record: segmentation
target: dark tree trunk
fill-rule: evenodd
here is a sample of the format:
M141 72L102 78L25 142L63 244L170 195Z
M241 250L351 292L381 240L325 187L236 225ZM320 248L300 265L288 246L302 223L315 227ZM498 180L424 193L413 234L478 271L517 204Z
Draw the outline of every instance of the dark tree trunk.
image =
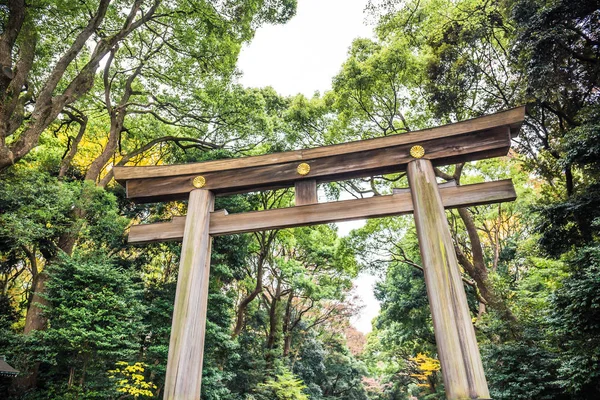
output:
M291 290L287 301L283 327L284 343L283 356L286 357L289 355L291 349L292 337L292 326L291 322L292 304L294 294L293 290Z
M234 328L233 337L237 337L242 331L244 324L245 312L248 306L263 290L263 283L264 269L268 254L269 254L273 240L275 236L275 231L263 232L260 237L260 251L258 255L256 285L253 291L241 301L238 307L236 315L236 324Z
M456 247L458 260L470 277L475 281L478 290L481 296L486 302L490 306L500 313L501 317L513 327L516 327L517 323L516 318L503 299L498 296L493 289L490 282L484 257L483 248L477 230L475 223L471 214L466 208L459 208L458 212L466 228L471 245L472 261L467 258L458 247Z
M269 330L267 342L267 349L271 350L274 348L277 335L277 328L278 322L277 307L281 293L281 282L282 281L278 280L276 291L272 299L271 300L269 312Z
M474 220L470 212L467 208L457 208L459 215L465 226L471 246L472 260L469 259L455 242L455 248L459 264L463 267L465 271L474 281L479 295L484 303L479 312L484 312L486 304L499 312L504 321L509 322L512 336L518 336L517 327L518 326L516 318L504 300L496 294L489 280L488 272L484 257L483 249ZM454 180L459 186L464 164L456 164L454 173L450 175L436 169L436 175L448 181Z
M270 370L273 368L275 352L274 350L275 348L278 335L278 320L279 316L277 312L278 303L281 296L281 281L282 280L278 279L275 293L273 295L269 305L269 327L266 345L266 354L265 358L266 362L266 369Z
M567 196L570 197L573 195L574 191L574 181L573 177L572 168L570 164L568 164L565 168L565 182L566 186Z

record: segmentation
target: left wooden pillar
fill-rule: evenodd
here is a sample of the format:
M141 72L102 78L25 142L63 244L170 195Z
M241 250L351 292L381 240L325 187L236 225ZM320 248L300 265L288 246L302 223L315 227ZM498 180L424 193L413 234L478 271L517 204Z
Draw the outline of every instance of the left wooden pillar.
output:
M191 400L200 399L207 305L211 250L211 240L209 233L210 212L214 209L214 194L207 190L197 189L190 193L182 247L172 323L164 392L164 399Z

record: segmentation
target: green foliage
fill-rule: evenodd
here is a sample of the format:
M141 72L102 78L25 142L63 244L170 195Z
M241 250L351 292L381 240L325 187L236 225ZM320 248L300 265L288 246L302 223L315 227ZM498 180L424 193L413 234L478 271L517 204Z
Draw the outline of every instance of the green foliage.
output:
M0 157L44 114L49 103L61 112L46 122L28 150L0 174L0 353L24 373L38 372L26 398L109 398L162 396L180 248L176 242L126 247L123 234L129 223L154 222L186 214L184 202L137 206L127 201L123 187L109 182L114 164L150 165L194 162L267 153L407 132L529 103L528 117L516 142L519 153L505 159L485 160L463 166L460 184L512 178L518 194L517 203L470 208L482 251L483 284L464 268L466 290L494 399L597 399L599 392L600 227L598 1L516 0L497 2L478 0L384 0L371 2L369 9L379 11L374 39L355 39L330 91L323 95L282 97L271 88L245 88L236 83L236 60L242 46L262 23L283 23L295 14L296 0L259 0L159 2L155 14L133 32L108 45L123 26L132 1L111 0L105 17L59 78L50 102L40 95L54 67L97 8L99 1L32 1L26 3L26 18L11 55L11 65L3 66L1 88L26 48L36 50L15 113L4 115ZM330 225L250 235L235 235L214 239L209 287L202 397L207 400L338 399L442 399L445 393L436 364L436 349L417 240L411 217L372 220L345 239ZM351 355L342 332L356 308L351 295L352 282L362 269L381 276L374 293L382 305L363 355ZM218 198L216 208L239 212L290 206L294 202L291 189ZM327 196L383 194L407 184L404 174L323 185ZM448 215L456 246L471 263L476 252L462 216L453 210ZM69 86L95 54L96 44L109 52L80 85ZM0 392L22 398L19 386L1 381ZM82 91L62 105L55 101L68 87ZM36 289L47 303L41 315L31 293ZM8 29L8 8L0 6L0 29ZM500 299L483 306L482 287ZM25 323L41 322L49 323L23 335ZM136 20L147 14L150 2L142 2ZM10 96L3 92L1 109L6 110ZM461 169L448 165L441 170L449 175ZM47 277L46 288L36 286Z
M482 355L486 369L492 397L496 399L560 399L567 398L562 391L558 382L557 372L559 365L556 355L540 346L541 345L533 341L516 343L498 344L485 346Z
M46 173L37 173L25 168L16 168L5 174L0 182L0 201L2 205L0 231L3 252L14 251L21 246L28 246L34 244L47 247L49 241L59 236L72 226L74 219L70 211L76 199L74 184L62 184Z
M584 1L572 2L565 0L550 1L528 0L512 0L512 18L516 25L517 33L514 43L527 76L528 92L537 98L556 104L565 100L569 101L579 95L583 96L574 101L570 107L593 100L594 95L588 92L588 88L594 85L598 78L598 63L597 44L591 38L598 33L597 19L598 5L596 1ZM562 87L562 93L555 92L557 87Z
M326 341L321 337L311 335L306 338L300 347L298 356L293 365L293 372L301 378L306 386L304 391L308 394L310 399L319 400L328 400L340 398L356 400L363 400L367 398L362 382L363 377L367 374L366 365L350 353L342 338L338 336Z
M575 194L565 201L544 206L539 208L540 221L538 228L542 235L539 242L546 252L552 256L557 257L573 248L587 245L598 239L600 231L600 224L596 221L600 221L600 182L587 187L585 191Z
M308 396L302 391L307 387L288 370L284 369L281 373L277 374L275 378L267 380L267 382L258 385L257 389L256 398L259 399L269 400L273 399L282 400L309 400Z
M352 356L346 347L339 342L332 345L336 351L330 351L324 361L326 375L325 380L321 385L324 399L329 399L344 398L350 400L367 400L366 394L362 384L362 378L368 374L365 365Z
M107 379L108 370L120 360L133 360L138 350L138 340L144 329L142 322L144 308L141 302L141 287L134 274L121 270L104 258L85 260L73 258L65 258L61 262L48 267L50 279L47 283L47 298L50 304L45 313L52 323L47 330L36 332L37 348L38 357L49 364L48 378L54 384L61 382L61 387L55 387L57 399L61 391L66 395L74 390L81 390L85 393L89 392L86 398L103 397L99 393L113 390ZM69 377L68 382L57 380L60 376Z
M552 298L552 310L551 321L555 338L560 345L561 353L561 365L559 371L559 377L561 384L573 398L593 399L600 390L600 366L598 362L600 356L600 246L583 247L569 257L568 261L571 271L571 275L563 281L562 287L557 290Z
M600 167L598 163L599 145L598 137L600 119L598 114L597 107L589 107L581 110L579 125L566 132L563 139L565 155L562 164L566 166L577 166L582 174L581 183L567 199L558 202L553 201L549 204L544 204L539 207L540 220L539 229L543 233L540 239L540 243L548 254L557 257L575 247L582 247L598 240L599 230L600 225L596 222L600 217L599 211L600 193Z
M47 258L56 253L59 238L75 231L80 234L79 240L85 251L102 249L109 250L120 246L123 241L123 230L129 221L119 215L116 200L114 196L88 182L62 182L49 174L28 168L16 168L4 174L0 186L0 200L3 206L0 216L0 234L2 246L1 251L8 253L22 252L24 248L37 247Z
M382 310L375 324L378 329L391 328L394 332L393 338L397 345L406 343L410 343L420 349L424 349L434 343L434 338L428 300L422 272L411 265L395 263L387 271L385 281L378 284L375 290L376 296L382 305ZM394 325L389 325L390 321L394 321Z

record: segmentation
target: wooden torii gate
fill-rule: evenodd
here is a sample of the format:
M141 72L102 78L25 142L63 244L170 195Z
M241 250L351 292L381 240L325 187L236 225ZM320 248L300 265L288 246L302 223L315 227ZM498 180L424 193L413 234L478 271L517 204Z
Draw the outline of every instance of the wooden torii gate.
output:
M128 242L137 243L176 240L183 240L173 316L165 385L164 399L199 399L200 395L212 236L414 213L442 373L448 399L486 399L490 398L452 239L444 209L494 203L514 200L516 196L511 180L506 180L461 186L437 185L433 167L507 155L511 145L511 138L517 135L524 118L525 108L520 107L467 121L404 134L309 149L249 157L180 165L114 168L114 177L127 188L127 197L142 202L189 200L187 217L175 217L171 222L131 226ZM352 200L317 203L317 183L399 172L407 171L410 189L397 191L391 195ZM213 210L215 196L288 187L295 186L295 207L234 214Z

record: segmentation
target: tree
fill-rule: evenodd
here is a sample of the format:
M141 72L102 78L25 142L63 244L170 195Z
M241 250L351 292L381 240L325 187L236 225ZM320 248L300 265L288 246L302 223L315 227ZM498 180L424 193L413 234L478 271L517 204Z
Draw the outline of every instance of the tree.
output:
M555 337L561 349L561 365L559 371L560 385L565 388L567 393L575 398L591 399L597 396L600 392L599 380L600 376L600 370L596 361L600 353L600 343L598 339L598 332L600 328L598 312L600 280L600 250L598 246L582 248L569 258L570 267L572 274L563 281L563 285L556 291L552 298L552 310L551 319Z
M597 98L597 71L598 43L597 2L581 2L570 10L566 2L522 1L503 3L480 1L427 1L401 2L379 1L370 8L378 13L377 40L361 47L368 57L375 59L397 43L404 43L419 66L411 71L419 77L413 87L405 77L403 94L423 110L421 121L449 122L525 103L531 103L521 137L516 139L522 164L513 164L509 171L528 190L519 192L520 199L527 192L526 202L495 209L488 207L453 212L450 217L458 258L467 275L465 280L468 296L476 295L480 303L476 326L484 349L489 352L488 373L495 396L560 398L566 394L557 384L560 346L549 339L551 330L546 316L551 307L547 299L562 279L561 273L554 274L548 283L532 285L541 265L558 266L562 264L539 257L558 257L581 246L594 245L597 238L595 219L597 171L595 137ZM393 264L387 269L387 279L397 277L391 285L381 284L382 294L395 300L383 304L381 317L385 331L378 333L376 342L390 338L407 344L407 338L421 337L419 328L412 326L408 310L391 315L390 311L402 305L407 291L416 286ZM403 232L397 238L386 229L381 237L371 227L355 237L360 246L387 250L392 261L418 267L418 256L410 246L410 236ZM487 178L498 178L498 163L479 162L473 167L468 165L436 171L440 178L471 182L475 173ZM366 87L383 74L364 73L355 81ZM372 347L374 354L391 347L390 342ZM536 367L527 368L523 359L535 358ZM515 385L531 388L520 392L511 389ZM362 110L378 109L363 101ZM380 179L380 187L370 188L376 195L385 181ZM481 313L481 304L489 306L487 315ZM393 242L400 238L405 245L397 248ZM518 365L524 369L518 374L510 374ZM541 249L534 246L539 231ZM534 209L528 208L528 203L538 203ZM398 295L397 286L406 290ZM529 175L522 175L523 166ZM390 93L380 89L377 94ZM380 107L382 116L387 108ZM494 357L503 361L494 363Z
M111 391L107 373L117 362L132 360L138 350L138 337L143 332L142 317L143 308L140 299L140 286L134 282L135 276L117 268L101 256L96 259L85 260L74 258L66 258L63 263L55 264L51 267L47 298L49 305L45 310L45 316L53 321L51 327L37 335L40 356L52 365L51 374L61 376L68 376L66 383L55 389L57 393L78 392L94 392Z
M525 148L537 170L544 176L553 180L562 167L564 173L561 185L567 196L573 195L578 185L577 174L573 174L572 165L565 158L564 140L570 136L573 129L594 122L587 110L597 104L597 94L594 89L597 85L600 74L599 47L598 37L599 29L597 21L598 1L582 1L575 5L565 1L550 2L538 1L511 1L512 21L515 25L514 54L520 68L526 73L525 96L536 105L530 111L530 123L535 129L525 131ZM538 155L531 152L544 151Z
M109 150L118 141L115 135L120 135L126 106L134 90L132 84L149 62L161 63L177 62L185 74L214 69L213 62L224 63L230 71L242 41L248 40L257 25L264 22L284 22L295 13L295 0L286 0L266 3L260 0L232 2L215 5L201 1L173 4L157 0L114 1L106 0L80 2L75 8L68 2L49 3L41 2L26 3L22 0L11 0L2 10L2 35L0 39L0 63L3 67L0 83L1 114L0 119L0 171L21 159L37 146L41 135L65 109L86 95L94 86L96 72L102 61L106 60L104 77L106 102L114 132L108 146ZM107 72L120 48L134 59L138 50L142 51L141 60L128 66L133 71L124 82L124 90L117 109L113 109L110 101L111 93L110 76ZM61 54L55 60L49 54ZM86 43L93 43L89 52ZM66 40L60 34L69 34Z
M376 30L377 40L359 39L355 41L341 73L335 78L332 92L339 122L333 129L346 137L369 137L407 132L438 124L464 119L512 105L514 94L508 95L503 92L514 92L512 76L507 80L508 72L497 63L507 63L506 52L501 49L506 43L506 35L500 28L486 24L482 26L480 22L490 20L500 12L495 6L473 2L457 4L453 2L417 1L402 3L398 10L381 18ZM502 298L496 293L490 280L482 244L472 211L460 208L458 215L468 235L461 247L455 234L457 255L469 283L475 288L483 310L486 305L499 311L506 320L516 325L514 317ZM377 177L348 185L351 191L361 194L372 193L376 195L390 190L390 186L406 184L403 174L392 176ZM465 164L436 170L436 174L443 179L460 184ZM443 6L447 12L442 17L438 11Z
M307 387L303 385L301 380L295 378L293 374L290 371L284 370L281 374L277 375L275 379L269 380L265 383L258 386L259 391L258 394L258 398L285 400L308 400L308 396L301 391Z
M0 139L0 170L4 170L25 157L38 143L64 139L66 147L62 156L55 146L48 164L50 174L57 174L63 180L88 180L104 188L112 180L112 165L139 161L141 156L161 158L161 146L167 143L183 148L217 149L237 141L237 149L259 141L251 134L268 124L266 116L255 109L265 106L260 91L246 91L230 83L241 43L250 39L256 27L263 23L285 22L295 12L295 2L239 1L215 6L202 1L172 4L159 1L102 1L84 1L75 8L61 2L52 4L12 2L3 10L1 48L5 50L2 100ZM26 321L25 333L46 328L46 321L38 305L43 305L47 276L42 266L54 263L59 253L70 255L81 242L80 230L87 217L87 205L84 200L70 211L70 228L64 229L36 267L39 271L33 284ZM76 32L75 39L60 37L62 32ZM106 112L105 117L90 118L91 113ZM166 126L178 129L166 135L162 132ZM100 85L95 79L102 60ZM241 120L248 135L239 135ZM71 135L71 125L79 126L76 135ZM27 92L19 92L23 85L27 86ZM61 54L56 60L48 54ZM51 19L52 24L41 23Z

